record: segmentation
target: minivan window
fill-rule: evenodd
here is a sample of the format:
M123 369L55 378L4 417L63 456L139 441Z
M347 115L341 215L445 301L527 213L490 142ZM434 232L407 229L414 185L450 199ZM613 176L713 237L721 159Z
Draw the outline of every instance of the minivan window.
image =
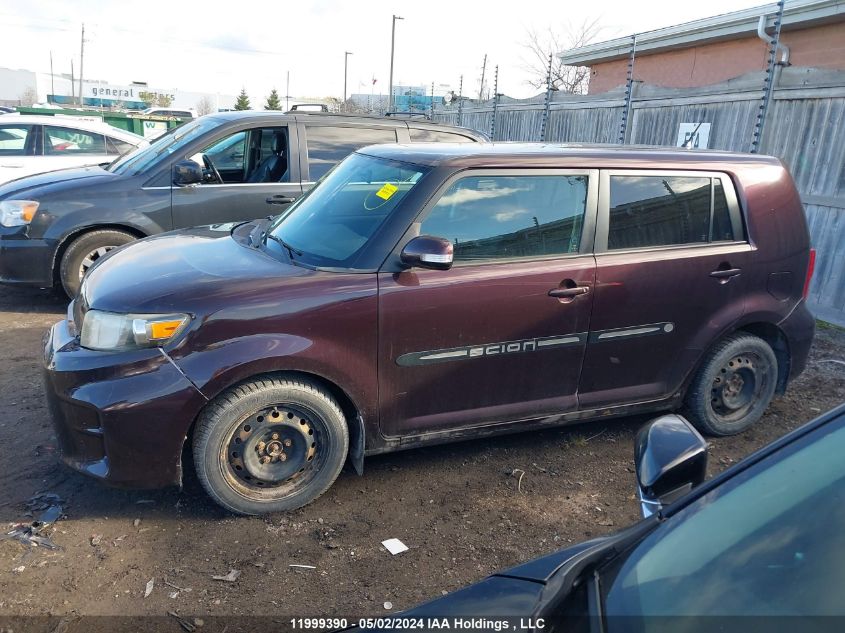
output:
M307 126L307 146L309 170L309 180L314 181L319 179L335 165L352 152L367 145L385 143L395 143L397 139L395 129L391 127L319 126Z
M734 239L728 208L720 178L677 176L629 176L615 175L610 177L610 194L607 245L609 250L703 243ZM714 201L714 182L720 184Z
M473 176L462 178L453 183L437 202L429 215L422 222L420 234L442 237L454 242L454 261L477 261L521 257L533 257L577 253L579 249L583 219L586 207L588 176L544 175L526 176Z
M418 128L409 128L411 142L440 142L463 143L473 142L475 140L464 135L438 130Z
M270 234L286 243L294 252L294 261L320 267L354 267L354 260L390 214L426 172L424 168L398 162L353 153L332 171L284 214L270 230Z
M147 147L141 147L112 162L106 170L119 174L133 175L142 172L158 160L161 155L172 155L200 136L219 126L221 122L215 118L205 117L191 121L181 126L160 137Z

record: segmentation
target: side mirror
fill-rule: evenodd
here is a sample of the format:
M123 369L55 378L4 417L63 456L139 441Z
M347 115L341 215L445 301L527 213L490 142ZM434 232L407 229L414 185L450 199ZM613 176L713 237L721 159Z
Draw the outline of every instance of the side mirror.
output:
M430 236L418 236L409 241L401 252L401 262L410 267L418 267L439 270L449 270L453 264L454 250L453 245L448 239Z
M635 463L643 517L648 517L704 481L707 467L707 443L689 422L680 415L668 414L653 420L638 432L635 443Z
M184 186L196 184L202 182L203 176L203 171L202 167L192 160L187 159L177 162L173 167L173 184L180 186Z

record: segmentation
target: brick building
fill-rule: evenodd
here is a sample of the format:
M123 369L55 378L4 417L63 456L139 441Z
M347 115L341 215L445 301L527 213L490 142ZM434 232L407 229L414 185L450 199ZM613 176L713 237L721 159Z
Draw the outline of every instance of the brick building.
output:
M768 45L760 36L760 28L770 35L774 32L777 4L769 4L638 34L636 40L634 79L653 85L682 88L715 84L749 73L765 70L768 57ZM799 67L845 70L845 4L840 0L786 0L778 56L779 63ZM589 94L601 93L625 84L632 37L623 37L566 51L558 55L565 64L590 67Z

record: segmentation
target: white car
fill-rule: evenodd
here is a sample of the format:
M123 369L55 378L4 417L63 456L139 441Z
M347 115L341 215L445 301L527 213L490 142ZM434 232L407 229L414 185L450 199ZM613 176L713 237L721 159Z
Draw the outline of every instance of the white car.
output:
M119 156L147 143L143 137L96 120L91 120L74 117L7 114L0 118L0 184L17 178L58 169L110 162Z

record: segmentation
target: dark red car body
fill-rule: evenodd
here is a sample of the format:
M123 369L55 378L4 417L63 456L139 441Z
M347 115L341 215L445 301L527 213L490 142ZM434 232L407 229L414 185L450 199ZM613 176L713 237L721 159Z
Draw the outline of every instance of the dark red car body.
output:
M47 391L64 459L75 468L118 485L154 487L180 482L183 442L204 405L240 380L280 372L306 375L325 384L342 405L350 428L350 458L360 472L363 456L433 443L678 407L691 377L709 347L723 335L742 329L770 343L779 360L778 390L804 369L815 326L802 296L809 259L809 240L801 203L789 173L777 159L763 156L650 148L475 144L468 146L375 146L359 152L426 167L429 171L401 202L353 271L311 270L245 246L254 224L239 225L231 231L205 227L153 237L115 252L90 272L72 309L78 320L87 308L124 313L190 313L188 331L166 347L109 353L84 349L68 320L56 324L44 343ZM602 193L586 218L580 251L571 257L462 266L443 271L402 267L398 256L412 221L452 177L467 170L578 169L598 178L601 169L718 172L731 178L744 227L744 242L609 253L600 246ZM419 362L421 352L451 352L479 356L468 362ZM563 300L549 296L549 290L572 283L590 289L585 295ZM575 336L568 344L540 351L541 341ZM727 279L710 275L727 267L742 273Z

